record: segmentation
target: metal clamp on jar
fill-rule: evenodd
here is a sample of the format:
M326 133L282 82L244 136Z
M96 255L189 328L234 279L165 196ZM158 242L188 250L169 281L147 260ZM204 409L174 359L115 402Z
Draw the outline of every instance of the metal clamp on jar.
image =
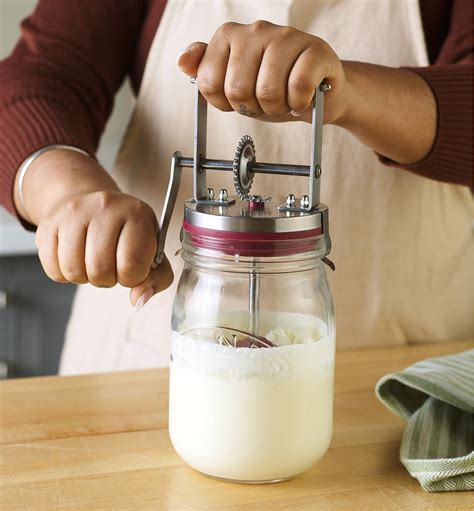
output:
M193 158L185 158L178 151L172 157L172 174L163 215L157 263L163 258L164 239L183 167L193 167L194 197L186 201L184 209L182 256L185 262L174 303L172 322L169 431L172 442L179 455L193 468L213 476L243 482L273 482L289 478L310 468L327 450L332 434L332 416L335 333L334 310L324 264L331 247L328 226L328 209L320 201L321 153L324 90L329 87L323 84L316 90L313 107L311 156L309 166L257 163L253 140L245 135L239 143L233 161L206 159L207 103L196 87L195 141ZM251 187L255 173L306 176L309 182L308 193L297 200L293 195L283 198L251 195ZM236 196L232 198L224 188L217 193L205 185L207 170L232 171Z

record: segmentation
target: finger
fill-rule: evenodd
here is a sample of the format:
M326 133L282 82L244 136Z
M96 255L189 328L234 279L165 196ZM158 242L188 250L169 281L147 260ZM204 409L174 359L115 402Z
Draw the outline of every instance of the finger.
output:
M99 287L113 287L117 282L116 259L117 244L123 223L122 221L115 222L107 221L107 219L99 218L91 222L88 226L85 249L85 263L88 280L92 285Z
M207 44L202 42L195 42L191 44L178 56L177 63L178 66L182 72L191 77L197 76L199 65L206 51Z
M246 116L253 117L263 114L255 94L257 78L262 60L264 48L254 48L250 53L245 43L236 42L232 44L225 77L224 90L227 99L234 110Z
M139 309L155 294L168 288L173 283L174 277L171 266L167 258L165 257L162 263L156 268L150 271L150 272L146 279L138 285L132 288L130 294L130 302Z
M58 244L57 233L54 231L44 227L40 224L37 230L35 239L38 250L38 257L47 276L54 281L66 284L67 280L62 273L60 268L58 256Z
M299 53L302 48L298 45L291 45L289 41L276 43L271 44L267 47L263 56L256 84L256 97L261 109L267 114L274 115L280 115L289 113L291 109L287 103L287 94L288 78L293 64L298 58Z
M120 284L126 287L133 287L145 280L149 273L153 262L157 247L157 240L156 227L150 222L136 221L128 220L121 231L118 243L116 256L117 260L117 279Z
M230 51L230 46L225 31L218 31L212 38L200 63L197 75L197 83L200 91L209 103L215 107L223 111L231 111L233 109L226 97L224 87Z
M297 59L289 74L287 98L288 104L291 109L298 112L304 112L310 108L315 92L316 87L320 84L327 74L326 66L317 63L324 60L322 54L318 54L316 49L311 47L306 49Z
M77 223L63 225L59 230L57 239L58 243L57 255L61 272L67 280L69 282L77 284L83 284L88 282L85 264L85 246L87 229L84 225Z

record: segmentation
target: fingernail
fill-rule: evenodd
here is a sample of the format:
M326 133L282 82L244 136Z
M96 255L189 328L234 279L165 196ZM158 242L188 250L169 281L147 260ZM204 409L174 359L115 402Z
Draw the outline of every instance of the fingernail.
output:
M136 313L142 309L143 307L149 300L153 295L153 290L151 287L145 289L138 299L135 306L134 313Z
M190 51L191 47L192 46L188 46L182 51L178 54L176 62L176 65L179 66L179 61L182 56Z
M290 112L292 116L298 117L301 116L301 112L299 112L295 110L291 110Z

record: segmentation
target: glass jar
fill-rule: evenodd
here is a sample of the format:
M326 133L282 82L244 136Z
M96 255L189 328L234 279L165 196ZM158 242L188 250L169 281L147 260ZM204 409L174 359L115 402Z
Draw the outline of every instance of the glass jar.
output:
M179 455L192 467L208 475L241 482L274 482L290 478L307 470L324 455L329 445L332 433L333 384L335 347L335 324L333 303L322 258L328 254L328 237L323 235L321 229L272 234L224 232L194 226L185 221L182 255L184 266L174 303L172 322L169 428L172 443Z

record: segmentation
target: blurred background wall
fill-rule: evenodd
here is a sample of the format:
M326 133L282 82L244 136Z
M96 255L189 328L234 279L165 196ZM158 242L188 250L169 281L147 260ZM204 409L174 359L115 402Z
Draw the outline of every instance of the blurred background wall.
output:
M15 218L0 207L0 377L30 376L35 375L54 374L57 370L65 330L75 289L75 286L59 284L49 281L42 270L37 257L33 233L26 232L18 223ZM101 141L97 157L107 169L111 169L121 139L126 128L133 105L133 99L127 81L117 95L114 110ZM6 58L12 50L20 34L20 22L33 11L37 0L0 0L0 60Z

